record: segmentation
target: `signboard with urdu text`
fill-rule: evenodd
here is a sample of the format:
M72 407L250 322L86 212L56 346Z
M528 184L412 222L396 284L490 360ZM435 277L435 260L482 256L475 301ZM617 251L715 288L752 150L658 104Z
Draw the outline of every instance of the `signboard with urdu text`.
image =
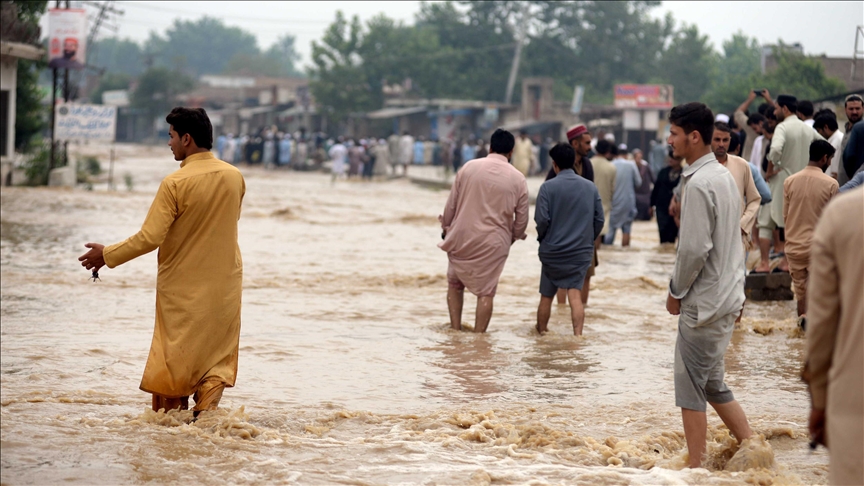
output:
M86 63L87 18L85 9L49 9L49 67L63 69L83 69Z
M670 109L674 106L673 89L672 85L646 85L624 84L622 85L616 85L614 89L614 105L617 108L630 109Z
M114 106L66 103L55 106L55 139L59 140L80 141L107 141L111 142L115 141L117 108Z

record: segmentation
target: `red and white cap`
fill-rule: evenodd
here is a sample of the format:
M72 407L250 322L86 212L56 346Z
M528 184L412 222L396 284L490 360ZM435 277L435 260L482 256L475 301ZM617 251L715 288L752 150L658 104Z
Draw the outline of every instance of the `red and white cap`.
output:
M587 128L584 124L580 124L570 128L567 132L567 137L568 141L572 140L588 132Z

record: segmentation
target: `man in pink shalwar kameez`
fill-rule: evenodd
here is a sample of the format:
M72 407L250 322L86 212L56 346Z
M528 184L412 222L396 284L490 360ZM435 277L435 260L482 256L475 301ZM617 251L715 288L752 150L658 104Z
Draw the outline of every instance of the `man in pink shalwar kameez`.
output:
M522 173L509 163L515 142L513 134L499 128L491 137L490 153L487 157L473 160L462 166L455 179L443 215L439 217L442 225L444 241L438 246L448 254L448 305L452 329L460 330L465 287L478 297L474 332L485 332L491 318L494 295L511 246L517 240L526 238L529 206L526 180Z

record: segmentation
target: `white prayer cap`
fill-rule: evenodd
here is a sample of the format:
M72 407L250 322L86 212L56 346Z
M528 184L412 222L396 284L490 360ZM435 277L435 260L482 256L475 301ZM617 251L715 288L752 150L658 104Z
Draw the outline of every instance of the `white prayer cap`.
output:
M622 143L618 145L618 148L619 152L627 152L628 148L626 144L624 143Z
M615 137L613 133L607 133L606 135L605 133L604 139L610 142L614 142L615 141Z
M728 115L721 113L716 115L715 120L715 121L719 122L728 123L730 119Z

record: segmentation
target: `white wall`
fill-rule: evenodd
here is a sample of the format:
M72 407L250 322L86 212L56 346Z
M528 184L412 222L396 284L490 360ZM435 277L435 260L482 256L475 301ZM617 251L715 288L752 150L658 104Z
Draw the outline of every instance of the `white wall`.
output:
M5 91L9 90L9 100L8 107L9 113L7 119L9 122L7 126L2 128L7 129L7 147L0 147L0 154L5 159L13 155L15 127L16 100L17 72L17 58L9 56L0 56L0 90ZM5 177L5 166L3 173ZM1 185L3 179L0 180Z

